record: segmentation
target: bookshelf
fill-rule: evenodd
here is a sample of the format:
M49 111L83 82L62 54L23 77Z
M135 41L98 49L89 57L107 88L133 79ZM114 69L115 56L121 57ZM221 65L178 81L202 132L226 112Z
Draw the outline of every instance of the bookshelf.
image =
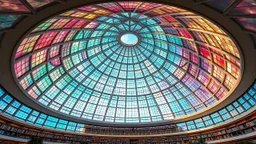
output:
M138 142L144 142L167 143L184 142L182 143L194 142L201 137L207 141L219 140L248 134L254 132L256 132L256 116L253 117L234 124L215 130L208 131L201 134L199 133L187 135L171 136L161 137L149 138L145 138L139 139L138 137ZM48 141L57 142L78 142L86 140L87 141L96 142L94 143L100 142L104 143L102 142L114 143L118 141L118 140L123 142L120 143L124 143L128 142L128 138L121 139L108 138L100 137L86 136L74 134L69 134L58 132L53 132L45 130L40 130L32 128L26 127L23 125L14 124L0 120L0 134L2 135L14 137L23 138L29 139L32 136L38 136L43 138ZM114 135L115 133L110 130L106 129L104 130L107 131L109 135ZM141 131L145 131L147 135L148 134L147 129L143 130L142 128ZM153 133L155 132L150 132Z

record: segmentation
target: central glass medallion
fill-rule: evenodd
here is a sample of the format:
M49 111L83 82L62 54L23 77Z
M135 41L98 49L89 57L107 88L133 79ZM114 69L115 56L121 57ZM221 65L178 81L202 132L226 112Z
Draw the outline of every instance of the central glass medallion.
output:
M135 34L129 33L125 33L127 34L123 34L120 39L123 44L127 46L133 46L137 44L138 42L138 38Z

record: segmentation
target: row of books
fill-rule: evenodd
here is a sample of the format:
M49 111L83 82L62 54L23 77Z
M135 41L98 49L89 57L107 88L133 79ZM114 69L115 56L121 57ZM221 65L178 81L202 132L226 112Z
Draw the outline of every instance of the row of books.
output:
M17 125L8 124L3 122L0 122L0 134L15 137L25 138L29 138L32 136L38 136L44 138L45 140L52 141L64 142L73 141L84 141L82 140L91 141L111 141L115 139L101 138L88 137L78 135L55 133L54 132L42 131L31 128L27 128L23 126L22 127ZM249 133L256 131L256 119L254 120L253 120L236 125L231 126L225 129L218 130L207 132L202 134L198 134L187 136L179 136L160 138L154 138L142 139L138 141L144 140L148 141L167 142L188 141L194 141L200 138L202 138L206 140L214 140L228 138Z

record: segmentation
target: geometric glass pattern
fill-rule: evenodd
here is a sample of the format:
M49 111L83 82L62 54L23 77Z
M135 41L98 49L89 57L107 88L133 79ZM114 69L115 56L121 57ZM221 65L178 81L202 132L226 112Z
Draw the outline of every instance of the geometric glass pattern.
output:
M239 51L235 44L225 31L205 18L183 9L172 6L143 2L118 2L116 3L105 3L82 7L66 12L47 20L39 25L28 34L18 46L14 59L14 69L17 81L27 95L42 105L58 112L87 120L121 123L145 123L183 118L206 110L221 102L230 95L240 81L241 75L241 59ZM133 34L135 39L126 42L119 39L126 34Z
M17 119L22 121L25 123L33 124L38 126L43 127L59 130L71 131L80 133L85 131L86 124L69 121L64 119L60 119L33 109L24 104L20 103L18 100L13 97L6 91L0 86L0 112L7 115L11 118ZM249 110L255 109L256 99L256 81L247 89L248 90L244 93L234 101L225 107L208 115L203 116L203 117L183 122L175 123L178 128L179 132L193 131L194 130L221 125L229 121L237 119L238 116L245 115ZM94 126L92 127L96 127L113 130L114 127ZM152 129L153 127L146 127ZM119 129L125 129L120 127ZM125 128L126 131L128 128ZM134 128L129 128L129 129L133 129Z

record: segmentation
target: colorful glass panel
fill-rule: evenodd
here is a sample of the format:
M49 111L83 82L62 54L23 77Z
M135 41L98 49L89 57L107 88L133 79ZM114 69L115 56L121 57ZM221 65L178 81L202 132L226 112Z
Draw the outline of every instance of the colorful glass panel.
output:
M16 52L14 69L20 84L24 91L39 103L55 111L88 120L122 123L133 123L154 122L181 118L191 114L203 112L228 97L239 81L241 76L241 62L239 50L229 36L220 28L205 18L180 8L159 4L140 2L118 2L116 3L106 3L83 7L66 12L45 21L32 31L22 42ZM136 41L129 45L124 44L122 36L128 33L136 36ZM201 121L197 121L196 125L192 122L187 122L189 131L201 126ZM220 122L219 115L211 115L210 118L216 123ZM50 127L58 126L54 121L52 125L48 120L46 125ZM74 130L75 126L67 124L67 129ZM132 40L128 36L127 43Z

